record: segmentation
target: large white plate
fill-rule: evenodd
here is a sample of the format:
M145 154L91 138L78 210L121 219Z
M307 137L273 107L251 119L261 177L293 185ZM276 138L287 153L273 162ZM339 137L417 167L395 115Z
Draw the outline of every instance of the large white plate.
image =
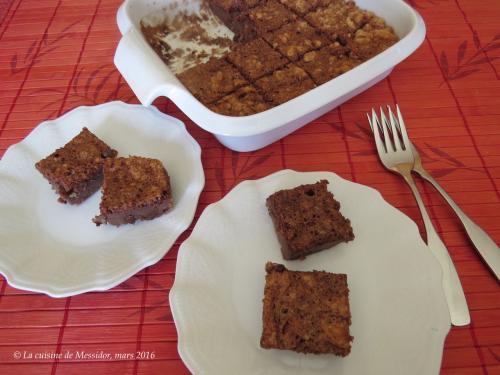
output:
M162 258L178 237L191 223L204 182L200 147L188 133L183 123L152 108L113 102L93 107L79 107L55 120L41 123L21 142L9 148L0 162L0 271L13 287L40 292L56 297L62 297L94 290L106 290L118 284L145 267L155 263ZM171 177L174 206L172 211L156 219L118 227L107 225L96 226L91 220L99 212L100 192L96 193L79 206L57 203L57 196L48 183L34 167L34 163L46 156L78 134L84 125L117 151L120 156L137 155L160 159Z
M333 173L321 172L300 173L286 170L259 180L242 182L221 200L205 209L191 235L179 249L175 282L170 294L170 302L179 337L179 353L190 370L197 374L332 374L429 375L439 373L444 338L451 327L440 280L441 274L439 266L421 239L414 222L384 201L378 192L370 188L344 180ZM348 274L352 320L351 333L354 337L351 354L346 359L329 355L305 355L287 351L260 349L259 342L262 326L262 303L266 261L279 262L294 270L322 270ZM305 260L284 261L265 204L266 197L277 190L315 182L321 179L330 180L329 188L341 203L341 212L351 219L356 238L353 242L308 256Z

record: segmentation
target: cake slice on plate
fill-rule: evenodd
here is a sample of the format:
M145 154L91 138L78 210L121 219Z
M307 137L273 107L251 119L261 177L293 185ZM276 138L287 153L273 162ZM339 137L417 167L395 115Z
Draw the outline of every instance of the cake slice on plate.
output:
M260 343L263 348L285 349L301 353L325 354L330 353L340 356L345 356L350 354L352 337L349 332L351 318L348 295L347 274L337 274L321 271L304 272L287 270L283 265L269 262L266 265L266 279L263 304L263 329Z
M98 225L106 223L118 226L124 224L133 223L139 220L150 220L159 216L171 209L173 204L169 175L159 160L136 156L131 156L127 158L123 157L107 160L104 166L104 179L102 195L100 206L100 214L92 220Z
M341 242L347 242L353 240L354 236L350 221L340 213L340 203L334 199L333 194L327 190L328 181L322 180L314 184L301 185L292 189L281 190L268 197L266 203L274 225L284 259L289 260L299 258L303 258L309 254L331 247Z
M63 203L78 204L82 202L98 190L102 184L103 176L103 164L106 159L114 158L118 153L110 147L85 127L81 131L81 132L62 147L58 149L48 156L35 164L36 169L49 181L53 188L59 195L59 201Z

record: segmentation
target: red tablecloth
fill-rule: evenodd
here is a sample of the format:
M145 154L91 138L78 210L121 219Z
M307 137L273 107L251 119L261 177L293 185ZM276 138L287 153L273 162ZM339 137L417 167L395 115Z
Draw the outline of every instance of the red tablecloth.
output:
M213 137L196 126L167 99L155 102L161 110L183 120L202 147L206 181L195 220L207 205L219 199L241 180L261 177L284 168L300 170L331 170L346 178L378 189L389 202L407 214L423 227L414 199L403 180L387 172L378 161L364 115L372 106L398 102L402 106L411 137L422 151L425 165L469 215L500 244L500 3L496 0L415 0L410 2L424 16L428 29L428 36L417 52L397 67L389 77L372 88L295 133L262 150L251 153L236 153L222 147ZM188 372L178 356L176 332L168 302L168 292L173 283L178 245L190 234L191 226L162 260L110 291L89 293L65 299L57 299L12 288L0 276L0 374L183 374ZM114 18L121 0L0 0L0 156L12 144L20 141L42 120L54 118L77 106L98 104L112 100L138 101L113 65L113 54L120 36ZM445 343L442 375L500 374L500 287L470 245L458 221L437 193L429 186L420 184L430 213L453 258L465 290L472 317L471 326L452 329ZM102 361L66 359L15 359L15 353L46 353L100 350L112 353L154 353L154 359Z

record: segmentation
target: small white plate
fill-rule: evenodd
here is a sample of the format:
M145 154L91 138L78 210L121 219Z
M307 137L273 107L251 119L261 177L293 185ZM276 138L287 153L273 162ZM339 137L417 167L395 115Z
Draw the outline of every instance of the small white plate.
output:
M206 208L190 236L181 246L178 257L175 282L170 294L170 302L179 337L179 353L190 370L197 374L262 374L415 375L439 373L444 339L450 328L450 321L441 285L440 267L422 240L414 222L383 200L378 192L368 187L347 181L332 173L324 172L301 173L285 170L256 181L246 181L238 185L220 201ZM293 270L322 270L348 274L352 320L351 333L354 337L351 354L344 358L327 355L305 355L287 351L261 349L259 343L262 327L262 304L266 260L281 263ZM341 212L351 220L356 239L351 242L309 256L304 260L284 261L265 203L266 197L280 189L316 182L321 179L330 180L329 188L341 203Z
M105 290L115 286L142 269L159 261L174 243L177 238L191 223L204 182L200 147L186 130L183 123L152 108L118 102L113 102L93 107L79 107L57 119L41 123L21 142L9 148L0 162L0 237L2 241L0 252L0 271L12 286L22 289L45 293L54 297L64 297L94 290ZM100 192L96 193L78 206L58 203L58 197L49 184L35 168L35 163L66 143L81 131L84 126L117 151L119 156L137 155L161 160L171 178L174 207L171 211L153 220L120 226L102 225L98 227L92 222L92 218L99 213Z

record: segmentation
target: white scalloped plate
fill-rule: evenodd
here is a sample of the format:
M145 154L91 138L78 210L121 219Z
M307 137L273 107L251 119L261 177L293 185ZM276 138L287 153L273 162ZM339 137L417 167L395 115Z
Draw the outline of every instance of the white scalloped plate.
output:
M117 285L142 269L159 261L174 243L177 238L191 223L204 182L200 147L187 131L183 123L162 113L153 107L148 108L138 105L130 105L120 102L113 102L91 107L79 107L57 119L41 123L21 142L9 148L0 162L0 237L2 241L0 252L0 271L12 286L22 289L45 293L54 297L63 297L94 290L105 290ZM57 196L48 183L34 167L34 163L46 156L78 134L84 125L117 151L120 156L137 155L160 159L171 177L174 206L173 210L153 220L120 226L102 225L97 228L91 219L99 212L100 192L96 193L79 206L57 203Z
M181 246L178 257L175 282L170 294L170 302L179 337L178 348L183 361L194 374L267 374L408 375L439 374L444 339L450 328L450 321L441 285L440 267L422 240L415 223L384 200L378 192L368 187L347 181L332 173L324 172L301 173L285 170L256 181L246 181L238 185L220 201L207 207L198 221L191 235ZM304 355L288 351L264 350L259 345L262 326L262 303L266 261L279 262L294 270L322 270L348 274L352 320L351 333L354 337L351 354L344 358L327 355ZM342 205L341 211L351 220L356 237L354 241L308 256L305 260L284 261L265 204L265 198L277 190L317 181L321 179L330 180L329 188Z

